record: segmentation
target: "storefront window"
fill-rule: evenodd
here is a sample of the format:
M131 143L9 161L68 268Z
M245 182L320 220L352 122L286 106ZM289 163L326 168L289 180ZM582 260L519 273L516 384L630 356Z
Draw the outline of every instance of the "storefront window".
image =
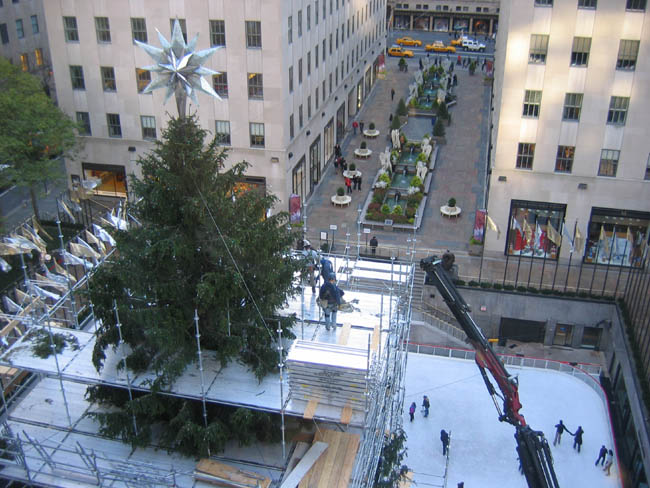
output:
M468 32L469 30L469 19L463 18L457 18L459 19L454 19L453 28L454 31L459 31Z
M540 202L512 200L510 213L506 252L511 255L551 259L558 259L561 241L561 228L566 212L566 205Z
M445 18L434 18L434 31L441 32L448 32L449 30L449 19Z
M629 266L640 267L647 253L648 233L650 222L650 213L633 211L601 208L593 207L588 230L588 234L584 262L620 266Z
M316 185L320 181L321 171L321 139L319 135L311 145L309 151L310 181L309 191L311 195L311 193Z
M302 157L298 163L294 168L292 172L292 193L299 196L302 203L305 199L305 157Z
M420 15L414 18L414 29L417 30L425 30L425 31L429 30L430 16L426 15Z
M581 347L589 349L599 349L600 341L602 330L596 327L585 326L584 329L582 343Z
M569 324L561 324L557 323L553 340L553 345L562 346L571 346L573 326Z
M82 167L83 171L83 179L93 179L101 181L94 189L95 194L100 195L126 198L127 194L126 177L124 166L102 165L87 163L83 163Z
M325 127L324 132L324 161L328 162L334 153L335 139L334 124L334 120L335 119L331 118Z
M410 29L410 15L400 14L396 14L394 18L394 28L399 29Z

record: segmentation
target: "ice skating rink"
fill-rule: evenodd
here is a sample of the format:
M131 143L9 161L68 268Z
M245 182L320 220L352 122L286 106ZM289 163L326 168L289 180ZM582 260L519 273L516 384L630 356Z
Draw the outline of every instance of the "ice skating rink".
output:
M499 422L497 412L474 361L443 358L423 354L409 353L406 378L406 392L403 415L408 451L404 463L415 473L414 478L418 487L443 486L446 460L442 455L440 430L444 429L451 434L447 487L454 488L463 480L466 488L527 488L525 478L519 473L513 425ZM607 407L596 392L581 380L565 373L541 369L507 366L508 372L519 377L519 393L523 407L520 411L532 429L543 431L550 445L560 486L564 488L620 488L616 459L610 476L606 476L601 467L594 466L601 444L613 448ZM573 449L573 437L565 432L559 446L552 445L556 425L561 418L572 433L580 424L584 431L581 454ZM424 418L421 409L423 395L427 395L431 403L429 418ZM409 421L408 406L415 401L418 407L413 423Z

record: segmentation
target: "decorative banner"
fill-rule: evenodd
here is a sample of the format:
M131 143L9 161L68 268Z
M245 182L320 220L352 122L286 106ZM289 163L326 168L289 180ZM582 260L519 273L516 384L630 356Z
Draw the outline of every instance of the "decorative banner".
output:
M497 239L501 238L499 237L501 232L498 226L489 215L486 215L486 222L489 228L490 229L497 233Z
M477 209L475 216L475 222L473 232L473 236L474 240L480 242L478 243L483 243L485 229L486 213L487 211L484 209Z
M494 68L493 61L491 60L486 60L486 76L489 77L493 77L494 75Z
M289 204L290 222L300 222L301 218L301 205L300 196L296 194L292 194L289 199Z

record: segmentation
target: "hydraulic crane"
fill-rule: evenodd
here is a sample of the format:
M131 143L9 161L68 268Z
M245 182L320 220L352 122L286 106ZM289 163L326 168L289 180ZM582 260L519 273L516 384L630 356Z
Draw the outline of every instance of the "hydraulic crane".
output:
M475 360L499 415L499 421L511 423L515 428L516 448L524 475L530 488L560 488L553 466L552 454L543 432L532 430L519 411L522 407L518 393L518 379L510 375L473 319L470 314L470 308L459 293L452 280L455 256L447 251L439 260L435 255L421 260L420 266L426 273L425 284L436 286L443 299L467 336L476 353ZM488 370L498 387L498 392L487 375ZM502 401L502 408L498 399Z

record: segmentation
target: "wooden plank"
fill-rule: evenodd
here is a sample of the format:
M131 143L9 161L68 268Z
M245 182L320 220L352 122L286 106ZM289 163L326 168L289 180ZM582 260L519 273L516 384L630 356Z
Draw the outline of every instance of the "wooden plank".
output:
M347 434L349 439L345 456L344 461L341 467L340 472L339 480L337 488L348 488L350 477L354 466L360 441L360 436L355 434Z
M371 351L377 351L378 349L379 342L380 336L379 324L376 324L372 334L371 345Z
M342 474L341 466L343 466L346 460L345 458L350 441L350 437L345 433L338 433L337 436L340 440L336 455L334 460L333 469L329 480L327 486L328 487L338 486L340 482L343 472Z
M342 411L340 421L343 424L347 425L350 423L352 416L352 408L350 404L346 404Z
M289 475L281 485L280 488L295 488L321 456L328 448L328 444L324 442L315 442L299 462L297 466L293 469Z
M13 376L18 370L18 369L11 367L4 366L0 366L0 375L4 375Z
M411 485L413 481L413 473L412 471L408 471L404 477L404 478L400 480L398 487L399 488L409 488Z
M347 323L344 323L339 336L338 343L340 345L347 345L349 338L351 327L351 323L349 322L345 322Z
M303 418L308 420L313 419L316 410L318 405L319 401L318 399L312 398L309 402L307 406L303 415Z
M270 478L251 472L244 471L234 467L209 459L201 459L197 464L195 470L195 477L200 478L204 481L220 486L239 486L255 488L255 487L268 488L271 482Z
M339 469L339 466L335 463L341 440L341 437L334 432L329 430L324 432L326 441L329 445L326 456L322 457L319 464L323 467L320 471L320 476L316 484L312 484L311 486L315 486L319 488L331 488L330 479L335 475L334 471Z

